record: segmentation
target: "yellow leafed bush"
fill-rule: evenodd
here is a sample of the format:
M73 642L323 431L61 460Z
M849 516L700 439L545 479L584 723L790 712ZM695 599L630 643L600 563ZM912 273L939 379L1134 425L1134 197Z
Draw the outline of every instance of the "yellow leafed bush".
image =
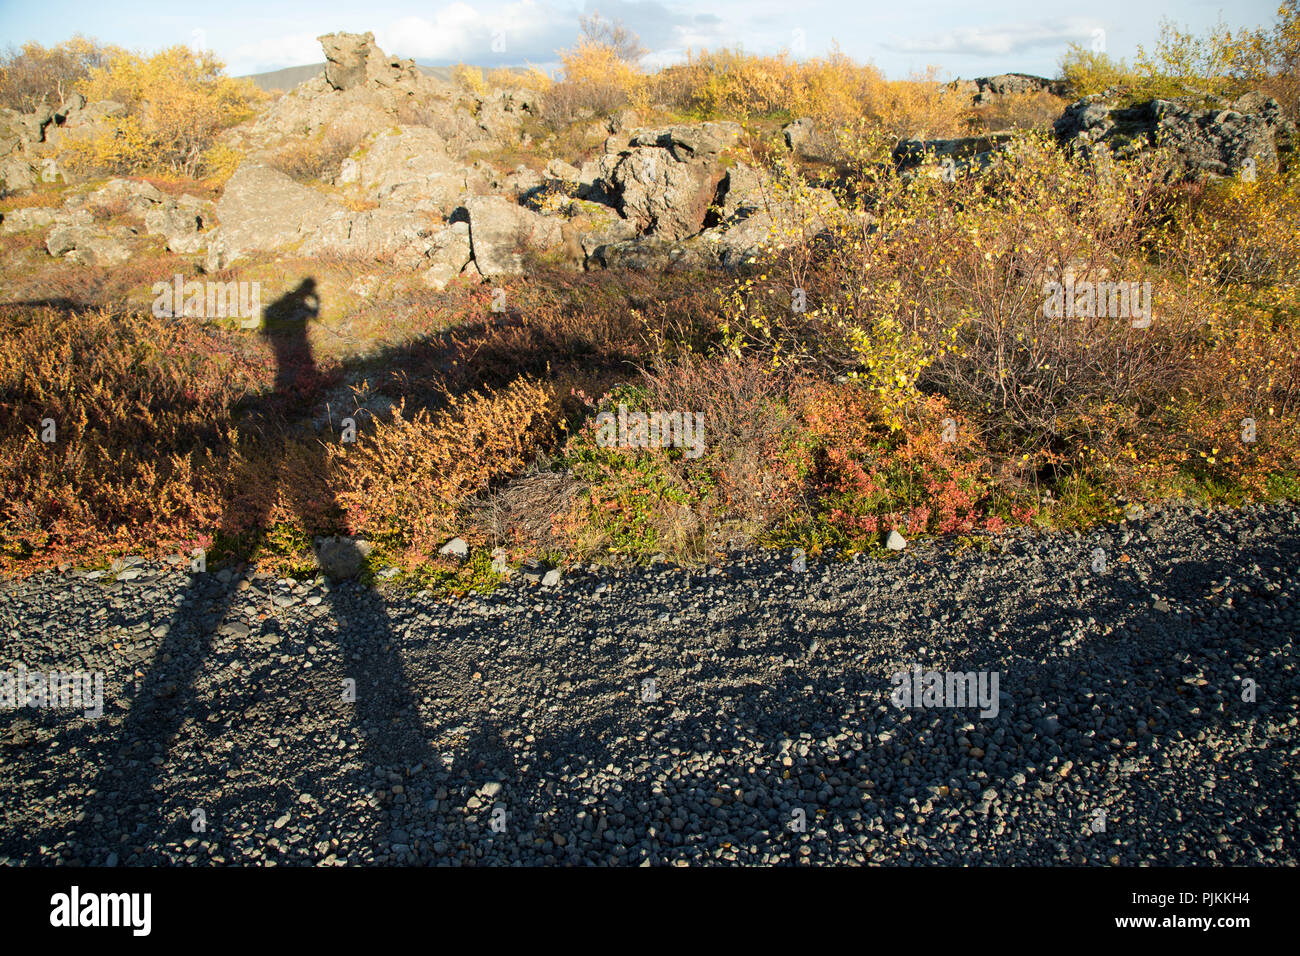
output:
M123 173L163 170L192 177L204 172L204 160L222 130L248 119L263 96L250 82L225 77L223 64L209 53L197 53L183 46L176 46L149 57L124 52L114 55L107 65L90 70L80 89L91 100L111 99L124 103L128 112L113 124L111 130L91 143L73 143L66 158L70 165Z

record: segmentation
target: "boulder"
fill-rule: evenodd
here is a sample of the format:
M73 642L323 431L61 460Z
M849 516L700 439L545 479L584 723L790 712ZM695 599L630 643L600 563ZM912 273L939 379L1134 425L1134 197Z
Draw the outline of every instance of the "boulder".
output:
M616 201L605 188L606 184L602 178L602 160L591 160L583 163L579 171L577 183L576 194L579 198L608 205L614 205Z
M442 546L437 553L441 556L447 556L463 560L467 558L469 553L469 547L467 542L463 538L455 537Z
M132 233L124 227L100 227L81 221L57 224L46 237L46 248L51 256L64 256L81 265L104 266L117 265L130 258L131 248L129 243Z
M127 111L126 104L113 100L103 100L88 103L78 109L67 112L62 123L56 122L46 126L44 140L54 151L63 149L73 143L89 143L112 134L118 121Z
M783 127L782 131L786 145L796 157L812 162L831 163L835 161L838 155L838 144L833 134L818 129L817 124L811 118L806 117L798 119Z
M359 211L341 210L332 214L301 244L301 255L310 256L331 253L383 259L403 268L416 268L434 246L432 236L439 228L426 213L388 208Z
M17 155L0 158L0 195L24 193L33 189L40 178L39 170L31 163Z
M639 129L633 132L629 142L629 146L654 147L667 149L676 161L684 163L714 160L724 151L737 143L743 130L739 123L729 122L707 122L700 124L681 124L663 128ZM610 153L609 142L619 140L619 136L616 132L607 143L606 151Z
M780 248L790 235L818 236L826 231L829 219L840 209L830 190L818 188L809 190L804 202L797 205L793 201L762 197L753 206L741 205L716 226L702 232L699 238L708 244L711 256L726 269L739 269L772 247Z
M165 236L167 250L179 254L195 254L203 248L204 238L201 233L203 222L202 213L195 207L167 201L147 211L144 218L147 234Z
M476 99L474 110L480 130L490 139L502 145L512 144L518 141L525 118L535 112L536 104L535 94L531 91L514 89L498 89Z
M220 225L219 235L209 243L209 266L221 269L249 252L257 250L283 250L307 238L344 207L320 192L299 184L283 173L261 162L250 160L242 163L228 182L216 209Z
M586 187L587 169L580 171L579 195L586 199L609 201L644 234L669 242L693 236L701 230L726 172L721 162L721 153L738 141L741 131L739 123L682 124L666 127L634 130L611 135L606 141L597 177Z
M0 223L0 234L6 234L48 227L55 223L62 213L59 209L47 207L29 207L16 209L4 214L3 219Z
M368 32L364 34L334 33L318 37L326 56L325 79L334 90L344 91L369 83L383 87L414 83L419 75L413 61L388 56L375 45L373 34Z
M583 262L594 256L599 257L601 248L606 244L634 239L639 231L635 222L621 218L613 208L598 203L576 199L569 202L564 211L569 218L566 224L577 241Z
M352 578L359 574L373 546L368 541L340 536L316 539L313 549L317 565L323 574L332 580L342 580Z
M678 241L673 241L650 237L642 237L635 239L608 243L601 246L593 257L598 264L610 270L665 271L702 269L715 265L717 258L712 248L700 236Z
M110 181L102 187L86 194L74 196L69 199L69 204L74 205L112 207L121 206L132 215L143 217L156 207L167 202L169 197L147 182L118 178Z
M728 169L720 185L718 208L722 219L743 218L766 206L770 189L767 177L759 171L743 163L738 163Z
M468 200L465 205L469 218L469 231L473 257L479 271L489 278L523 272L523 253L529 249L543 251L557 246L562 242L561 226L557 219L536 213L500 196L478 196Z
M697 234L703 226L706 215L716 196L725 171L716 164L679 162L667 148L638 146L626 152L606 156L602 177L611 187L622 216L636 223L639 230L656 238L672 241Z
M427 257L429 265L424 274L424 282L433 289L441 290L454 278L464 273L471 264L471 248L468 223L461 221L449 225L433 236L433 245Z
M427 127L400 126L380 132L363 145L356 160L356 189L384 204L402 208L447 212L461 204L466 194L472 191L478 179L475 172L447 154L443 138L434 130Z
M544 171L544 177L549 180L575 185L579 183L582 173L578 168L558 158L548 161ZM593 164L593 169L598 171L598 164Z

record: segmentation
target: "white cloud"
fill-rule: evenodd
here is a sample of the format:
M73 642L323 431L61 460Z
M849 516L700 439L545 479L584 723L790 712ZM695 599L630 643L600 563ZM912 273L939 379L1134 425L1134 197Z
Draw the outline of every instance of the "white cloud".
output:
M464 62L485 66L556 63L555 51L573 46L578 36L581 5L561 5L559 0L518 0L496 4L473 5L456 0L430 12L399 17L372 28L379 47L388 53L432 64ZM735 45L744 38L747 18L742 11L728 20L713 14L703 14L651 0L632 2L589 0L585 9L596 9L609 19L621 19L654 51L643 63L650 68L684 59L685 50ZM283 35L241 45L227 56L228 66L235 75L321 62L325 59L315 36L334 28L329 26L314 33ZM786 33L775 46L789 42Z
M887 50L908 53L939 53L980 56L1017 54L1043 47L1058 47L1072 42L1087 43L1101 23L1094 20L1070 19L1056 22L1044 22L986 27L960 27L927 37L901 38L894 37L882 44Z
M257 42L238 46L225 58L230 75L241 75L289 67L324 62L324 56L316 34L308 32L261 39Z
M533 0L522 0L487 10L459 2L440 8L431 17L417 16L404 17L376 32L376 40L385 51L423 61L462 61L481 64L510 63L553 59L556 48L571 45L577 32L576 15Z

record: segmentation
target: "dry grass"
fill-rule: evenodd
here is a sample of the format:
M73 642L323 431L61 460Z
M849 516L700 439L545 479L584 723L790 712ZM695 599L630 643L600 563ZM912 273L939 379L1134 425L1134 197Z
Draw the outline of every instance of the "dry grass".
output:
M365 138L365 132L359 128L347 127L332 127L314 140L290 142L276 151L271 160L271 164L299 182L331 182L338 176L343 162Z

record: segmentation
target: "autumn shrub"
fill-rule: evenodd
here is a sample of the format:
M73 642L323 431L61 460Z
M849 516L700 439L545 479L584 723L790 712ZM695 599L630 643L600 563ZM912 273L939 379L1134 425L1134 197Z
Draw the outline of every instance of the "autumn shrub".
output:
M264 96L248 81L225 77L223 64L209 53L199 53L178 45L148 57L117 51L105 65L91 69L79 88L91 100L114 99L126 105L127 113L112 120L108 130L93 141L70 143L64 158L73 168L122 174L162 169L192 177L205 172L208 165L221 166L222 155L213 153L219 132L249 118Z
M1000 531L1009 519L1020 524L1031 519L1037 509L1031 497L1012 496L997 489L989 456L969 422L950 411L944 399L932 395L919 402L917 421L905 434L889 428L877 398L859 385L812 382L800 390L795 404L814 463L810 481L812 504L804 514L794 514L782 530L781 539L817 550L830 547L853 551L881 545L891 530L908 536Z
M1300 269L1297 242L1300 196L1295 175L1213 183L1187 191L1154 248L1171 278L1171 290L1198 315L1197 334L1190 343L1195 372L1156 414L1161 428L1144 430L1153 449L1141 452L1149 467L1160 461L1166 473L1209 486L1262 495L1300 459L1296 422L1300 414Z
M1243 31L1237 35L1233 53L1233 70L1248 84L1259 89L1267 95L1277 98L1293 119L1300 119L1300 0L1283 0L1276 12L1276 21L1270 27Z
M1268 27L1242 29L1234 33L1220 21L1198 35L1167 18L1162 19L1158 38L1151 48L1140 46L1133 65L1073 43L1061 60L1061 74L1076 97L1111 90L1121 93L1123 101L1131 103L1158 97L1219 95L1231 98L1253 88L1278 99L1294 118L1300 106L1300 5L1296 0L1286 0L1277 7L1275 23Z
M643 371L642 380L649 409L671 412L698 413L704 426L699 457L685 457L680 464L687 471L707 476L711 512L724 514L753 535L794 506L801 491L804 473L790 401L793 386L787 376L773 374L763 363L752 358L723 355L710 358L688 354Z
M871 208L821 212L830 233L819 238L813 269L801 278L807 303L804 312L791 311L787 297L772 301L746 291L740 303L748 320L734 327L734 348L760 348L793 361L843 371L862 380L881 402L894 428L906 428L908 404L922 391L937 391L970 412L1012 446L1041 444L1060 420L1068 417L1093 395L1132 396L1150 387L1171 387L1185 361L1165 337L1187 334L1180 318L1165 311L1156 331L1134 328L1127 317L1081 319L1047 313L1045 284L1069 275L1078 281L1153 281L1140 261L1141 243L1158 214L1154 197L1163 175L1160 156L1102 172L1066 156L1044 139L1022 139L987 171L949 184L937 176L918 175L908 183L887 175L866 199ZM740 285L756 286L753 276Z
M521 88L539 92L545 92L554 84L554 80L544 71L536 67L529 67L521 70L501 68L488 71L485 78L487 85L491 88Z
M1005 94L996 98L991 103L973 109L965 121L965 131L971 135L1008 130L1028 130L1049 129L1062 112L1064 104L1062 99L1046 89L1032 92Z
M1059 64L1060 76L1066 83L1072 96L1081 97L1099 93L1111 89L1135 83L1137 79L1123 59L1116 60L1104 52L1090 49L1077 43L1069 45Z
M724 307L723 339L733 355L762 355L773 368L797 367L821 378L846 376L872 398L872 420L901 443L925 432L927 403L939 396L976 431L1001 495L1057 489L1151 500L1182 492L1224 501L1293 486L1297 389L1297 208L1294 177L1272 175L1192 186L1170 185L1168 156L1156 151L1125 162L1071 158L1044 137L1023 136L992 157L979 174L958 170L950 182L931 165L905 175L862 161L859 188L842 191L839 211L821 205L803 220L825 226L812 239L798 224L781 232L734 285ZM785 195L802 207L817 199L816 191L795 185ZM1080 291L1072 312L1062 307L1066 282ZM1111 514L1095 501L1087 505L1093 518ZM841 453L828 453L827 461L849 469ZM1125 311L1120 283L1132 297Z
M550 437L557 424L556 407L548 387L535 381L522 378L499 390L446 395L445 406L436 412L421 410L407 418L404 403L389 420L378 424L353 446L330 445L329 459L338 489L336 493L350 531L380 541L410 567L426 559L455 532L456 507L470 496L487 491L494 483L522 469Z
M153 251L142 250L127 261L116 266L77 264L61 258L53 258L43 251L40 255L27 261L22 269L13 269L0 287L0 302L22 303L57 302L69 308L123 310L129 307L133 297L137 300L142 288L147 289L155 282L169 278L177 272L175 258L164 254L155 242ZM28 233L27 237L36 239L36 248L44 250L44 237L39 233Z
M333 125L315 138L308 140L294 140L281 147L272 157L271 164L293 178L300 181L332 182L338 176L343 162L365 138L367 132L359 127Z
M461 63L451 67L451 78L453 83L462 89L475 94L484 95L491 91L480 68Z
M76 33L69 41L49 47L33 42L25 43L20 50L11 49L0 55L0 107L29 112L43 102L55 108L63 105L71 93L87 80L92 70L103 66L108 59L121 52L115 48L106 46Z
M192 545L220 521L235 435L234 405L263 383L254 363L229 341L190 323L157 320L147 316L7 307L0 310L0 498L4 511L0 516L1 560L6 571L129 548L155 547L164 542Z
M541 100L539 117L544 127L558 132L575 121L609 115L630 104L643 88L645 77L634 64L623 58L616 49L606 44L583 39L572 49L561 51L562 79L547 86Z
M560 131L575 121L610 115L631 103L631 95L627 89L614 83L569 80L565 79L550 86L541 101L539 119L544 128L553 131Z
M683 557L698 557L702 550L701 529L709 517L706 509L708 474L685 467L685 449L669 447L643 448L631 441L623 445L621 436L602 435L602 415L615 416L668 410L652 408L649 394L642 383L619 385L595 400L585 400L593 414L566 441L557 463L582 483L579 517L571 547L577 554L611 553L641 557L670 552Z

